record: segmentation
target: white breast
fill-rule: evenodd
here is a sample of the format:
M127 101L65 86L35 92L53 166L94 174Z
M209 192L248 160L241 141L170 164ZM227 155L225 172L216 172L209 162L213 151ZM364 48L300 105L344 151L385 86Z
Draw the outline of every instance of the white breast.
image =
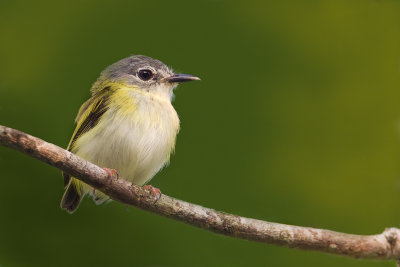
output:
M169 160L170 155L174 148L176 135L179 130L179 120L176 112L169 101L146 94L129 92L132 94L132 104L135 108L124 110L119 107L111 108L104 114L95 131L90 131L79 139L77 143L78 150L76 154L102 167L112 168L117 170L121 177L137 184L141 185L149 181Z

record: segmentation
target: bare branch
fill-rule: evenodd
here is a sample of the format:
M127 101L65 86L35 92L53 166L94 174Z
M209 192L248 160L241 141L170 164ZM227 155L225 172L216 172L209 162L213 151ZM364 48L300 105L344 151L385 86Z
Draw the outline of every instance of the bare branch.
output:
M59 147L27 134L4 126L0 126L0 145L15 149L68 173L110 196L114 200L195 226L221 234L237 238L300 249L313 250L359 258L381 259L386 260L392 259L396 260L400 258L400 247L399 242L400 230L396 228L386 229L382 234L365 236L348 234L327 230L273 223L220 212L176 199L165 195L156 200L151 192L139 186L116 177L109 177L105 170Z

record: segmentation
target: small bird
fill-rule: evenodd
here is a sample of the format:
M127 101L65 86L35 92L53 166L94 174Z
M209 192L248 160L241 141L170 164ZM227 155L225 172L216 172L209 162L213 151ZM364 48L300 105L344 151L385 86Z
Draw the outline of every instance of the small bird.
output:
M143 185L153 178L155 174L169 162L170 156L175 147L176 136L180 128L180 122L177 114L171 103L173 96L173 92L179 83L200 80L198 77L185 74L176 74L161 61L142 55L134 55L114 63L101 72L100 76L91 88L91 97L81 107L75 120L77 126L73 134L67 149L86 160L108 170L116 170L121 177L138 185ZM83 197L87 194L91 195L96 204L104 203L109 197L66 173L63 173L65 190L61 203L61 208L71 213L77 209Z

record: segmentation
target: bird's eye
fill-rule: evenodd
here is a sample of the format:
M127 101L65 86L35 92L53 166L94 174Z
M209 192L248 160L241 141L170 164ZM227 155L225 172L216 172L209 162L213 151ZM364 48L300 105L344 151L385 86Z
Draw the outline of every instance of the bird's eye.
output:
M138 76L141 80L146 81L150 80L154 75L152 71L148 69L141 69L140 71L139 69Z

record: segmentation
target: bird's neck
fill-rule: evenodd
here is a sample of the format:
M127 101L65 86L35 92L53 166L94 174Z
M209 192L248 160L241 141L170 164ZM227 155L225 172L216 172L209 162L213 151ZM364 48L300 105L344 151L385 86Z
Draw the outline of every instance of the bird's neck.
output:
M151 88L147 89L141 89L137 87L122 83L111 82L107 82L99 83L97 82L93 85L91 90L93 94L97 93L103 90L110 90L117 94L124 95L140 94L160 101L168 101L170 104L174 97L173 90L175 88L164 84L160 84Z

